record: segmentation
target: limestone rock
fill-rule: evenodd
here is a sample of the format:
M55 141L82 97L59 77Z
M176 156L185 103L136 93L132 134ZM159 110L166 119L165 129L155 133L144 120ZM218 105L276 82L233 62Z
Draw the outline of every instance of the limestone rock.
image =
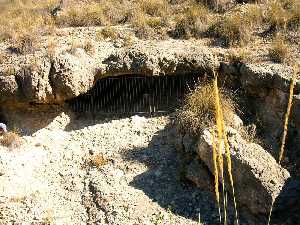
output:
M17 94L18 87L17 83L15 79L15 76L11 75L12 76L1 76L0 74L0 101L4 101L9 100L9 99L15 97L13 96Z
M250 94L261 94L258 96L264 97L267 93L268 89L278 89L284 92L289 92L290 81L293 71L291 67L284 66L279 64L243 64L240 68L240 76L241 76L240 80L243 87ZM299 92L299 84L297 83L295 92Z
M74 55L67 52L60 55L54 59L53 66L50 76L51 81L54 91L54 96L56 101L60 102L68 99L73 98L79 95L87 92L93 86L95 73L93 69L93 64L89 56L81 49L76 49Z
M13 100L17 102L50 103L61 103L85 93L93 87L97 79L107 76L112 76L134 74L149 76L158 75L178 75L194 73L198 73L202 74L206 73L211 74L213 69L218 67L218 63L209 49L189 41L183 42L184 41L168 40L164 41L138 40L130 47L116 46L109 42L101 41L94 43L95 47L95 54L89 54L84 50L84 46L78 46L70 48L66 45L65 41L57 42L60 47L50 59L47 52L41 52L33 54L29 57L23 57L19 55L9 55L6 64L0 64L0 102L7 100ZM14 68L14 75L9 76L6 73L7 68Z
M254 214L266 214L269 212L271 204L279 194L285 183L285 182L290 176L287 170L283 169L275 160L275 159L260 146L256 144L247 142L233 129L228 129L228 135L232 164L232 173L234 180L237 203L239 207L246 207ZM201 136L198 143L198 154L200 158L208 167L213 174L212 147L212 134L206 129ZM227 189L230 188L228 180L226 182ZM223 149L223 155L225 160L225 150Z
M211 191L212 192L214 191L213 186L214 188L214 179L212 175L206 166L200 163L199 160L195 159L186 167L186 178L190 180L198 187L202 189Z

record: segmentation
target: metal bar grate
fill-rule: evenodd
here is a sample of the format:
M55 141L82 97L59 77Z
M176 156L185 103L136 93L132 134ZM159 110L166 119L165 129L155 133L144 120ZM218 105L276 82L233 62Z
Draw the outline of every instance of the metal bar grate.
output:
M71 109L76 112L90 112L102 114L119 114L165 112L174 111L181 103L186 92L194 87L201 77L194 75L172 76L140 76L124 75L124 76L101 78L89 92L67 102Z

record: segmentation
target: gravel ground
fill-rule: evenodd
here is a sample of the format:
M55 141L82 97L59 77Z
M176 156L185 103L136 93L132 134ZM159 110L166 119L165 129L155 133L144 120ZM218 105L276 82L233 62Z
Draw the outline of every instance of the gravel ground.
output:
M169 123L173 122L170 116L144 117L134 116L129 118L113 119L97 119L90 120L83 117L71 120L67 114L63 113L53 120L49 125L30 136L24 137L24 143L20 149L11 150L0 146L0 224L59 224L63 225L78 224L183 224L187 225L198 224L199 216L202 224L218 224L218 214L211 195L181 181L179 174L179 165L175 149L169 140Z

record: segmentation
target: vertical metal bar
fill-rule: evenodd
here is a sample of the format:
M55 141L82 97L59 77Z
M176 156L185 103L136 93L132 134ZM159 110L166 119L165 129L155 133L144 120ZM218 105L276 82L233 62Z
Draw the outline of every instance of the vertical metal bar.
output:
M138 110L137 104L138 106L137 101L138 101L137 96L137 91L138 93L137 88L138 88L137 85L137 78L135 78L134 81L134 100L135 98L134 103L134 112L137 112Z
M155 111L158 110L158 104L159 106L158 99L158 89L157 85L158 87L158 82L157 82L160 78L160 76L154 78L155 92L155 96L154 94L155 98L154 96L155 100L154 98L155 104L154 102L155 106Z
M103 79L101 79L100 82L99 86L100 85L99 89L100 87L100 91L101 95L99 93L100 108L100 110L99 108L100 112L103 112L103 103L104 99L103 86Z
M129 107L128 110L130 114L132 110L131 104L132 104L131 100L132 102L131 95L132 94L131 91L132 93L131 86L132 79L128 79L127 82L128 80L128 102L129 104L128 105Z
M108 79L109 85L108 83L109 87L108 85L109 98L108 102L109 108L110 113L114 112L112 110L112 78L110 78Z

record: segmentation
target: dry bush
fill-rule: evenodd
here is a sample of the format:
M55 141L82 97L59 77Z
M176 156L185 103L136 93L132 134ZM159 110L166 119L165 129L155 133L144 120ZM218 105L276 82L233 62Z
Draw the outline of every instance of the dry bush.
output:
M270 25L272 27L277 30L285 27L288 21L289 12L287 12L287 11L279 1L271 1L267 6L266 18L265 19Z
M231 63L244 63L248 62L250 58L249 53L248 51L247 51L243 48L239 49L234 51L234 50L229 51L228 60Z
M11 149L13 149L17 148L21 146L21 139L18 133L16 132L9 132L5 133L0 141L1 145L2 145Z
M108 1L104 0L97 1L90 1L70 4L70 7L66 8L56 19L56 24L60 26L82 27L89 26L114 25L126 22L130 16L131 12L130 13L131 8L127 1L112 0Z
M48 15L46 7L48 1L27 1L7 1L6 4L1 5L0 18L0 41L7 40L11 42L13 48L16 52L21 53L25 53L33 51L38 38L42 35L52 32L53 28L53 22L52 18Z
M299 29L300 25L300 2L295 0L295 1L291 8L291 12L288 23L288 26L293 29Z
M262 7L256 4L252 4L254 5L248 5L245 11L244 13L243 11L243 19L245 23L246 24L252 28L256 26L260 26L262 24L263 20L263 12Z
M91 165L96 167L99 168L100 168L108 163L108 160L101 154L96 154L98 155L94 155L90 157L90 163Z
M201 85L191 92L186 96L185 103L183 107L178 114L178 117L177 117L180 128L194 135L198 134L205 128L214 124L215 108L215 102L213 85L210 83L206 83L208 84ZM235 107L234 103L226 92L223 89L220 94L221 102L224 115L224 119L226 124L232 124L233 118Z
M165 16L167 13L168 15L169 7L168 2L165 0L142 0L140 1L139 2L139 6L143 12L151 16Z
M271 60L275 62L282 63L288 60L289 56L289 48L287 44L286 45L284 38L281 36L277 36L273 41L269 50L269 56Z
M119 35L118 32L114 27L108 26L109 27L104 27L106 28L102 29L101 34L104 39L109 39L113 40L117 39Z
M137 11L137 13L131 18L131 22L133 27L135 31L135 33L138 38L147 39L154 36L156 33L155 34L155 29L152 28L154 27L150 27L149 24L151 25L151 21L149 20L150 18L142 11Z
M94 55L96 50L95 51L95 47L91 41L86 41L84 44L84 50L90 55Z
M60 26L70 26L75 27L92 26L107 25L108 23L107 18L105 17L103 4L98 3L94 3L90 4L83 4L79 6L78 5L74 5L69 8L62 14L58 16L56 20L56 24Z
M175 28L173 32L172 32L174 37L179 38L186 38L195 37L200 36L198 35L206 29L205 23L206 24L207 23L209 12L207 8L202 5L198 4L195 4L185 10L182 14L177 15L176 19L175 20Z
M236 14L228 15L224 16L223 18L214 24L210 27L210 32L215 36L222 39L225 46L239 45L243 45L248 43L250 39L250 28L243 17L240 13L234 13Z

